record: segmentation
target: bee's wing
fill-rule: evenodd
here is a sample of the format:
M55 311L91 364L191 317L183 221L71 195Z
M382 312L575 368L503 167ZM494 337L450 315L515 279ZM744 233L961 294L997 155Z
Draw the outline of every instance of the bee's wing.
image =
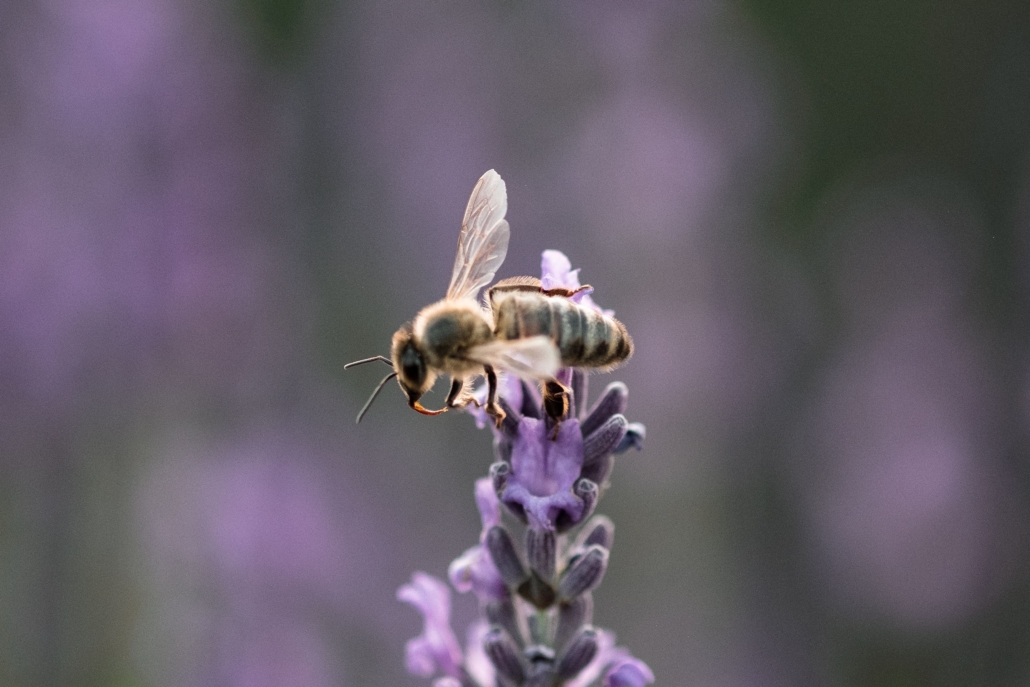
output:
M469 297L475 299L479 290L490 282L506 256L510 232L508 224L504 219L507 209L506 184L494 170L489 170L478 181L472 193L463 219L451 281L446 296L450 299Z
M514 373L521 378L538 379L553 377L560 367L561 362L560 353L557 347L549 337L541 335L522 339L510 340L498 340L471 348L466 355L470 360Z

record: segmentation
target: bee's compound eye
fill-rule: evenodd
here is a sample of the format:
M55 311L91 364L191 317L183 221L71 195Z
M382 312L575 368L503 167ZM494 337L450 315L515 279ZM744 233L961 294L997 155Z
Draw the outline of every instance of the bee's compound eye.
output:
M406 380L417 387L421 386L425 379L425 366L421 356L413 347L409 345L404 350L400 357L401 371Z

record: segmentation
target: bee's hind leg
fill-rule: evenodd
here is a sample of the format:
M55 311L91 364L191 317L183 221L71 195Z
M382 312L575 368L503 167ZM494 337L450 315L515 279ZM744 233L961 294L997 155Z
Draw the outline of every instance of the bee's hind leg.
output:
M568 415L570 407L570 389L554 378L544 382L543 389L543 403L546 414L553 421L554 425L550 439L556 440L559 432L561 421Z
M494 418L496 427L499 429L506 415L505 411L501 407L497 402L498 382L496 373L491 365L484 365L484 370L486 374L488 385L488 394L486 408L487 414Z

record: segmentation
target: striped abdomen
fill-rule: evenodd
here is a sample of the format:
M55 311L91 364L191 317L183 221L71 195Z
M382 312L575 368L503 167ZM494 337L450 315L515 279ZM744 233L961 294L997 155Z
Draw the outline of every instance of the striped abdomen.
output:
M563 367L611 368L628 359L633 351L632 340L621 322L589 308L581 306L562 296L548 296L539 291L524 290L496 291L491 292L491 304L497 338L510 340L542 335L549 336L559 348Z

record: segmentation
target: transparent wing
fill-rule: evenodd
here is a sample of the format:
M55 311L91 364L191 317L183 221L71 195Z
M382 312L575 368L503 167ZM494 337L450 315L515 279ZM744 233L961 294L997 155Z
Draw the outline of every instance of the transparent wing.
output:
M506 188L503 179L493 170L489 170L478 181L471 195L464 217L458 243L458 249L446 298L476 298L479 290L490 282L505 258L510 232L508 224L504 219L507 208Z
M560 352L552 340L546 336L535 336L523 339L495 341L475 347L469 350L467 357L475 362L491 365L498 369L509 371L522 378L529 379L552 378L561 366Z

